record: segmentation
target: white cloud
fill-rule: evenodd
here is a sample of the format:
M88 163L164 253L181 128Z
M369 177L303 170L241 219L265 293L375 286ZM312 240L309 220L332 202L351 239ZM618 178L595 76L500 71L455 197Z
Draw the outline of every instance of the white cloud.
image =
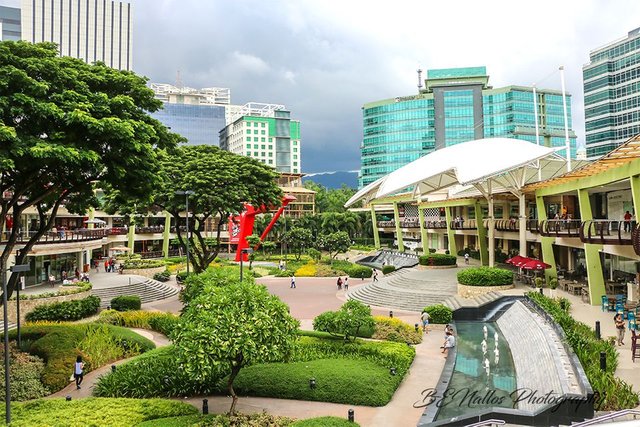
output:
M231 59L231 65L238 68L242 71L246 71L250 73L261 74L266 73L270 68L268 64L264 60L257 56L250 54L244 53L237 51L233 51Z

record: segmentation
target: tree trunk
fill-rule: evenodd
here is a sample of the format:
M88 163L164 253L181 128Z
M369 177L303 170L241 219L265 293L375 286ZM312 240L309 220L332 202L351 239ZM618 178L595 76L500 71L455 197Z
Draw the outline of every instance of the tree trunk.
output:
M232 398L232 402L230 410L228 415L234 415L236 406L238 398L233 388L233 383L242 366L242 362L243 358L242 354L239 354L236 358L236 365L232 364L232 370L228 380L227 387L228 391Z

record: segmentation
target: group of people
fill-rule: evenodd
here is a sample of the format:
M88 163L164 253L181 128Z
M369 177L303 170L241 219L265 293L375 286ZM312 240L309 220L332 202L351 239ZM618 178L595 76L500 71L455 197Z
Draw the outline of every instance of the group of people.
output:
M116 267L116 263L115 259L112 257L104 260L104 266L105 272L115 272L117 271ZM96 264L100 261L96 260ZM117 269L121 271L121 268Z
M445 339L442 346L440 348L442 349L442 353L446 353L449 349L455 347L456 342L455 339L453 327L447 323L444 330L445 335L444 336ZM430 314L426 310L422 310L421 317L422 327L423 333L429 333L429 325L431 318Z
M349 277L347 276L345 276L344 280L340 277L338 277L337 282L337 289L340 290L344 287L344 290L347 291L349 286L348 281Z

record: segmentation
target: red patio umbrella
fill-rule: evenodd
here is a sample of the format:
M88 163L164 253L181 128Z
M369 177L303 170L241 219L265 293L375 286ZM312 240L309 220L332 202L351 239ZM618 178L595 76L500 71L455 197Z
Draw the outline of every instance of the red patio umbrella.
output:
M520 267L527 270L544 270L552 267L551 266L551 265L545 263L540 260L534 259L530 259Z
M513 256L515 257L510 258L505 261L506 263L511 264L517 267L520 267L531 260L530 258L523 257L519 255Z

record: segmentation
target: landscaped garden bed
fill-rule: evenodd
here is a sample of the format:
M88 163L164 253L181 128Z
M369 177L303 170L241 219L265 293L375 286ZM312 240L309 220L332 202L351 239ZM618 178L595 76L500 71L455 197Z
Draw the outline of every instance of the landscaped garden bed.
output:
M457 274L458 284L458 295L464 298L474 298L487 293L495 291L500 291L514 288L513 279L513 273L508 270L491 267L473 267L462 270Z
M432 253L427 255L423 255L419 257L419 265L429 269L456 268L457 266L457 256L442 254Z

